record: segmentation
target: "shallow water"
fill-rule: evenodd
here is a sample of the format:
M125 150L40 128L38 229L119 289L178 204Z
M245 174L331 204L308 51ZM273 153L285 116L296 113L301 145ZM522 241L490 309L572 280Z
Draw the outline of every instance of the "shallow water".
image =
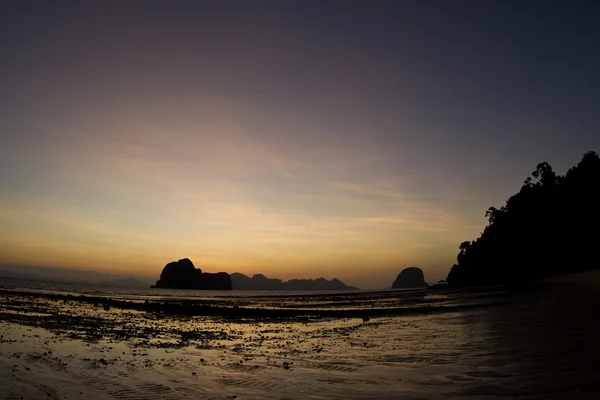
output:
M597 317L600 295L595 284L583 275L576 279L550 282L500 294L506 303L459 311L396 317L371 318L367 323L357 319L326 319L299 321L238 321L201 317L184 318L129 310L103 310L88 304L22 298L2 296L0 331L0 387L7 388L6 398L65 398L132 399L187 398L226 399L439 399L455 398L486 399L494 398L600 399L600 328ZM493 291L468 291L464 292L407 295L404 305L441 300L458 304L479 301L484 305ZM316 303L331 306L331 299L319 299ZM304 299L310 308L315 305Z
M327 294L339 294L340 291L265 291L243 290L216 291L212 290L187 290L150 288L149 284L147 288L119 288L107 286L97 286L78 283L58 282L54 282L24 279L0 277L0 288L12 288L38 290L42 290L57 293L73 293L91 295L103 295L117 297L131 297L140 296L148 298L205 298L226 297L224 298L255 297L288 296L316 295ZM341 293L353 293L362 292L359 290L348 290Z

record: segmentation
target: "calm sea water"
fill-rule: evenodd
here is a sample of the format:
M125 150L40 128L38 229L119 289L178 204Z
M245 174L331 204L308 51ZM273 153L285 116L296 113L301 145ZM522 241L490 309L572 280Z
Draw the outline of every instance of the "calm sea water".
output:
M235 298L244 297L270 297L293 296L361 293L361 291L272 291L235 290L227 291L195 290L159 289L153 288L128 288L112 287L89 285L77 283L54 282L0 277L0 288L38 290L48 291L58 293L69 293L102 296L119 297L169 298L211 298L220 297L224 298L231 297Z

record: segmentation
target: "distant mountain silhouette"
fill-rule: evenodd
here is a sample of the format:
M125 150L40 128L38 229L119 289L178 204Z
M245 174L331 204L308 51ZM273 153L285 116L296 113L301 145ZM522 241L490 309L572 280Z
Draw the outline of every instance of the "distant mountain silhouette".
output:
M292 279L286 282L283 282L283 290L358 290L357 288L346 285L338 279L334 278L330 280L327 280L321 277L315 280L309 279Z
M600 216L597 208L600 203L600 159L595 152L587 152L580 162L563 176L557 175L547 162L539 163L531 178L527 178L519 192L508 199L505 205L498 209L492 206L486 213L489 221L478 240L462 242L456 262L445 280L452 286L468 286L502 284L514 284L537 278L545 277L560 273L576 272L600 268L597 249L599 236Z
M324 290L358 290L357 288L346 285L338 279L327 280L323 278L319 278L315 280L309 279L294 279L284 282L280 279L268 278L261 274L257 274L250 277L240 273L231 274L232 285L234 290L294 290L301 291Z
M232 282L232 286L234 290L282 290L282 285L283 283L281 279L276 279L268 278L261 274L256 274L251 277L245 275L240 273L232 273L231 276Z
M96 285L99 286L118 288L148 288L148 283L138 280L132 277L128 278L111 280L97 283Z
M126 276L93 271L78 270L67 268L24 265L0 264L0 277L4 277L22 279L51 282L73 283L89 285L110 285L110 283L130 279ZM143 277L134 280L143 282L144 287L148 287L150 281Z
M168 263L164 268L158 281L151 287L156 288L183 289L218 290L231 290L232 284L230 276L226 272L214 273L203 273L200 268L195 268L191 260L185 258L178 261Z
M425 281L423 272L420 268L416 267L408 267L401 271L392 285L392 289L424 288L429 286Z

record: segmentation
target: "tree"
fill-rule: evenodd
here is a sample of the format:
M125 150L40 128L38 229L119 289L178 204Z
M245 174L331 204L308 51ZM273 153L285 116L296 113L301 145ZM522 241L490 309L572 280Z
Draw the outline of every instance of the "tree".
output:
M450 285L480 285L513 283L559 273L579 271L594 268L600 268L600 255L594 251L600 238L600 214L595 211L600 202L600 156L591 150L584 155L580 162L563 176L558 176L547 162L539 163L531 175L537 182L528 177L518 193L510 197L502 208L490 207L485 213L488 223L479 237L474 241L465 241L460 244L456 263L451 269L446 280Z
M534 178L538 179L542 186L546 186L553 185L557 182L557 177L552 168L546 161L537 165L536 170L531 174Z

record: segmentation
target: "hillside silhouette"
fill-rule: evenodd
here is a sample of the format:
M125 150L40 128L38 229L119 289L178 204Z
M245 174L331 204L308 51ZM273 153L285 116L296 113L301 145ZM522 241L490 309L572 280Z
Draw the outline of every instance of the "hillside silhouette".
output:
M325 290L358 290L357 288L347 285L335 278L329 280L322 278L314 279L293 279L284 282L280 279L274 278L268 278L261 274L256 274L250 277L240 273L231 273L232 286L234 290L289 290L302 291Z
M420 268L416 267L407 267L401 271L393 283L391 287L393 289L398 289L421 288L429 286L425 281L423 272Z
M199 268L195 268L194 264L187 258L183 258L178 261L174 261L167 264L163 269L159 279L155 284L150 287L154 288L183 289L210 290L232 290L231 276L225 272L213 273L208 273L204 272Z
M461 243L456 265L451 268L446 280L451 286L471 286L501 284L514 284L533 279L545 277L561 273L576 272L600 268L598 252L595 247L598 243L600 223L600 215L596 209L600 204L600 159L594 151L586 152L578 164L567 171L564 176L558 176L547 162L539 163L531 177L527 178L518 193L509 198L501 208L490 207L486 213L489 222L478 239Z

